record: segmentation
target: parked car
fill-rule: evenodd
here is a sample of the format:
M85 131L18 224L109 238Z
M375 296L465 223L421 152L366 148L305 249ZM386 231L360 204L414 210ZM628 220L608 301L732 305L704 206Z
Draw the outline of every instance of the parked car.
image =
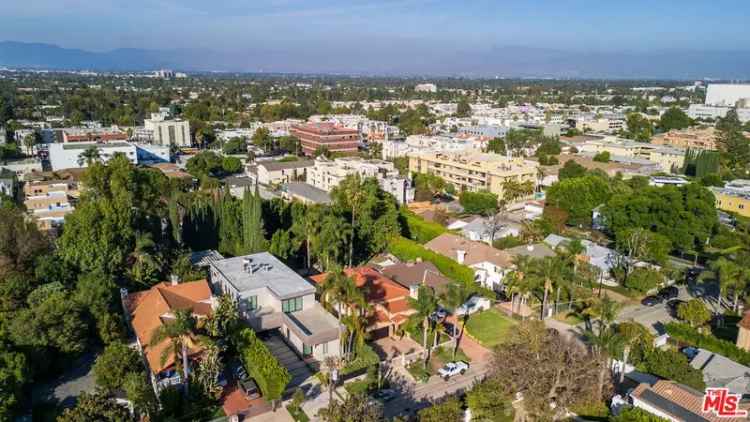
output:
M439 376L446 380L453 376L461 374L462 375L468 370L469 366L468 364L462 361L448 362L444 367L439 369L438 372Z
M689 359L687 360L692 360L694 357L698 355L699 351L700 350L694 347L685 347L681 349L681 352Z
M676 299L667 302L667 306L669 310L670 315L675 316L677 315L677 310L680 305L687 302L682 300Z
M677 287L673 286L669 286L660 290L656 295L660 297L664 300L669 300L677 298L679 294L679 291Z
M246 378L248 379L240 380L239 383L240 387L248 399L255 399L260 397L261 395L260 391L255 381L251 378Z
M387 402L393 400L397 395L398 394L396 390L390 389L382 389L373 393L372 396L375 399L379 400L383 402Z
M472 314L481 310L486 310L490 308L491 304L490 300L484 297L480 296L472 296L469 300L455 310L455 315L459 316L466 314Z
M650 296L646 296L641 302L642 305L647 306L655 306L655 305L663 303L664 299L661 297L652 295Z

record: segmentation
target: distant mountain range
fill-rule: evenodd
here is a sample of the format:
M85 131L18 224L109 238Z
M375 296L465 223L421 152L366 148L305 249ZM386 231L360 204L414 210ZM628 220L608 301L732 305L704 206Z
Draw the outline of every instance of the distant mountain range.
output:
M292 51L277 51L249 48L245 51L226 53L208 50L188 49L155 50L139 49L118 49L105 52L97 52L66 48L50 44L3 41L0 45L0 66L56 70L145 71L164 68L187 71L314 73L339 73L377 75L417 75L485 77L595 78L650 79L750 79L750 51L697 51L669 50L654 52L584 52L522 47L498 47L464 52L437 50L412 53L384 51L327 51L323 53L303 49Z

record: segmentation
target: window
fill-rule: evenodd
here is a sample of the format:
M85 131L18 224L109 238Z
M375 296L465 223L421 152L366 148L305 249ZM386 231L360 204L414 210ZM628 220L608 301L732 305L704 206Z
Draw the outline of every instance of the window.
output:
M291 298L293 299L282 300L282 311L285 313L289 313L298 311L302 310L303 302L303 297Z
M312 355L312 347L306 344L303 344L303 357L307 357L311 355Z
M325 355L329 354L328 353L328 343L323 343L319 346L321 346L321 352Z
M250 296L246 298L246 302L247 310L251 310L249 311L255 310L258 308L257 299L257 295L253 295L255 296Z

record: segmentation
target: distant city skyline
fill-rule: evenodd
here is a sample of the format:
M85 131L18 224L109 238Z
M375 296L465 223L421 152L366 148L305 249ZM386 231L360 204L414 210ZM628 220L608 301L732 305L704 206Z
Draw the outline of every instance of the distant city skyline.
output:
M545 55L545 62L560 60L560 53L591 56L614 54L651 55L666 51L688 51L691 55L748 51L750 37L745 18L750 14L750 2L727 0L709 2L694 0L635 0L626 3L578 0L508 1L473 0L468 2L425 0L229 0L208 2L196 0L133 0L126 2L115 0L37 0L33 1L5 0L0 18L0 40L56 44L61 47L101 52L117 49L178 50L185 52L212 52L210 57L193 56L195 62L206 61L201 69L251 71L421 73L448 74L477 72L490 75L501 52L513 51L515 60L524 61L524 54ZM750 76L734 70L727 75L702 75L708 77L733 77ZM562 72L574 76L579 69ZM547 75L548 69L540 69L538 73Z

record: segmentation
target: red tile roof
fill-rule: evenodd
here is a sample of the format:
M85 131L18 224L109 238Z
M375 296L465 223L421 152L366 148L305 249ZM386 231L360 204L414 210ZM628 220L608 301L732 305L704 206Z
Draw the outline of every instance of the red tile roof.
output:
M168 355L166 360L162 363L161 356L164 349L168 347L170 341L166 340L154 347L150 347L149 343L154 332L157 328L166 323L173 312L177 310L190 309L197 317L205 317L211 314L211 290L206 280L200 280L173 285L167 282L159 283L148 290L132 293L126 299L126 304L130 314L131 324L142 347L151 371L156 374L172 366L175 361L174 355ZM202 347L196 342L189 345L189 354L193 356L202 353Z
M343 271L346 275L353 278L358 288L364 289L368 302L373 303L380 303L409 296L409 290L381 274L372 267L364 267L348 268ZM322 284L328 276L328 272L309 277L315 284Z
M669 380L661 380L656 382L653 386L643 383L638 386L630 395L636 398L645 401L662 411L671 415L678 419L682 419L682 415L672 414L669 409L663 409L655 403L650 402L645 393L649 391L691 413L703 419L713 422L739 422L743 421L747 422L746 418L723 417L719 417L711 412L704 413L702 410L703 397L703 393ZM748 406L740 404L741 409ZM679 409L674 409L675 413Z

